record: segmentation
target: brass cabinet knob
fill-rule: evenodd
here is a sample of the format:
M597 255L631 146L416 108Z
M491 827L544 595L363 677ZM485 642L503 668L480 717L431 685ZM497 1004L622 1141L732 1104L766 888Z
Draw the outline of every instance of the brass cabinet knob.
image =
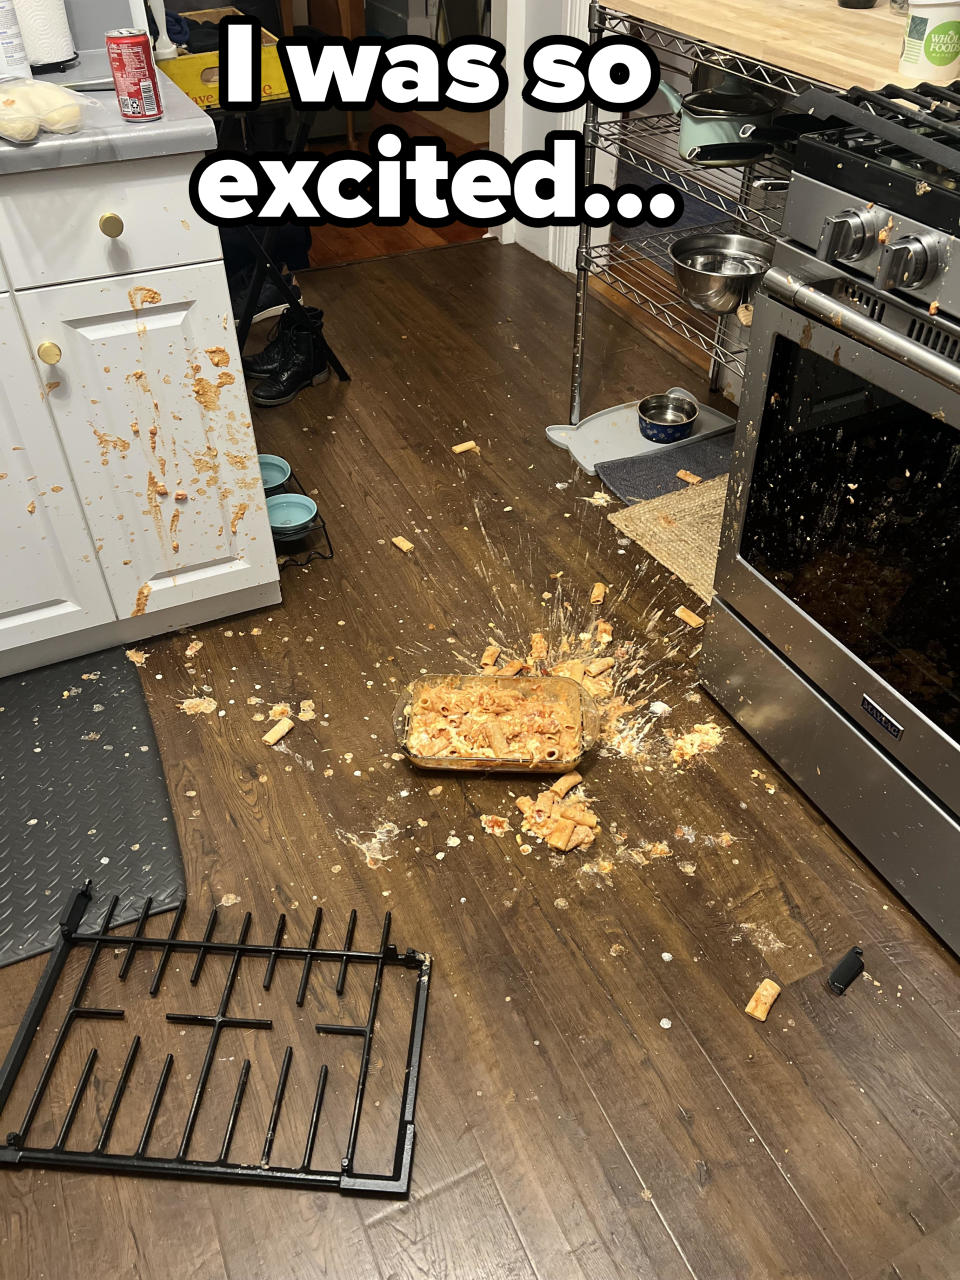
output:
M62 357L62 349L55 343L49 340L41 343L37 349L37 356L44 363L48 365L55 365L59 363Z
M116 238L122 235L124 228L124 224L122 218L116 213L108 212L101 215L98 226L101 232L106 236L110 238Z

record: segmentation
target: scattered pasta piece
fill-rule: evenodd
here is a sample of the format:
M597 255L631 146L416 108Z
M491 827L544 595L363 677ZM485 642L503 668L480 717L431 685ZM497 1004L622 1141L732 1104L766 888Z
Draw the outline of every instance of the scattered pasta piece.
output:
M454 445L452 450L454 454L460 455L470 451L475 451L479 452L479 446L473 440Z
M675 616L692 628L697 629L701 628L705 625L705 621L695 613L681 605L675 612Z
M693 486L702 483L702 477L687 470L681 469L676 473L677 477L689 485Z
M612 642L613 636L613 632L612 625L608 622L602 620L597 622L596 633L596 642L601 646L607 646Z
M593 587L590 599L591 605L602 605L605 601L608 588L604 583L598 582Z
M590 663L586 668L586 675L594 678L599 677L611 670L616 666L616 660L612 658L602 658Z
M583 779L579 773L575 772L571 772L558 779L550 789L556 796L563 798L567 796L569 792L582 783Z
M547 836L547 845L562 852L568 851L575 836L576 826L574 822L560 818L554 822Z
M527 669L527 664L520 659L509 662L500 670L499 674L504 677L513 677L518 675L523 671Z
M414 544L402 536L399 536L392 539L392 544L405 554L411 553L414 549Z
M279 721L269 730L263 735L262 740L265 744L272 747L276 745L292 731L295 727L294 721L285 717Z
M745 1012L750 1016L762 1022L766 1021L772 1006L781 993L781 989L773 980L765 979L761 984L745 1008Z
M501 654L501 648L498 644L491 643L485 650L481 658L481 668L494 668Z

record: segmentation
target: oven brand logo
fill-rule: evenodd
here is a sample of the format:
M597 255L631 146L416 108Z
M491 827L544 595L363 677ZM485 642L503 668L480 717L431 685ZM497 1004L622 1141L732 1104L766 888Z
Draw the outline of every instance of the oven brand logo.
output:
M903 738L904 728L887 714L865 694L861 704L864 711L898 742Z

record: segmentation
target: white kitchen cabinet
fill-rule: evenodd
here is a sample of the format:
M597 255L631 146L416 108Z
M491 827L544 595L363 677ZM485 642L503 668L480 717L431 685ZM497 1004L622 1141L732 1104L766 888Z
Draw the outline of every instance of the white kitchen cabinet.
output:
M64 633L80 633L112 621L115 615L61 445L44 399L11 295L0 293L0 544L3 548L3 571L0 575L0 650L36 645Z
M165 117L144 127L122 121L113 91L100 95L95 126L72 135L43 134L32 146L4 150L0 203L0 530L5 567L0 582L0 676L275 604L281 593L217 230L197 217L189 202L190 171L216 140L213 122L172 83L164 86Z
M49 388L48 401L96 544L100 566L119 619L163 614L168 621L202 600L220 600L219 617L231 610L230 596L248 592L243 607L276 602L277 569L223 267L215 262L22 291L16 296L35 361Z
M0 240L14 290L187 264L220 258L218 229L196 216L189 199L187 175L202 156L172 156L5 175L0 186Z

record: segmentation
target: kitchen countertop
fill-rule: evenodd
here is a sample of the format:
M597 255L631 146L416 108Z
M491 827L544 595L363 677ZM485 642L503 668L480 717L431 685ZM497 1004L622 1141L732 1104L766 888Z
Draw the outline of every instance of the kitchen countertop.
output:
M659 0L608 0L604 7L639 18L690 38L706 40L733 52L842 89L858 86L874 90L898 79L898 67L905 19L882 0L871 10L842 9L835 0L728 0L719 5L715 0L673 0L666 6Z
M158 122L128 123L121 116L114 88L84 94L102 105L102 109L90 111L91 123L85 122L80 132L64 135L42 132L35 143L17 145L0 139L0 174L14 173L208 151L216 147L216 132L212 119L171 81L163 77L161 87L164 114Z

